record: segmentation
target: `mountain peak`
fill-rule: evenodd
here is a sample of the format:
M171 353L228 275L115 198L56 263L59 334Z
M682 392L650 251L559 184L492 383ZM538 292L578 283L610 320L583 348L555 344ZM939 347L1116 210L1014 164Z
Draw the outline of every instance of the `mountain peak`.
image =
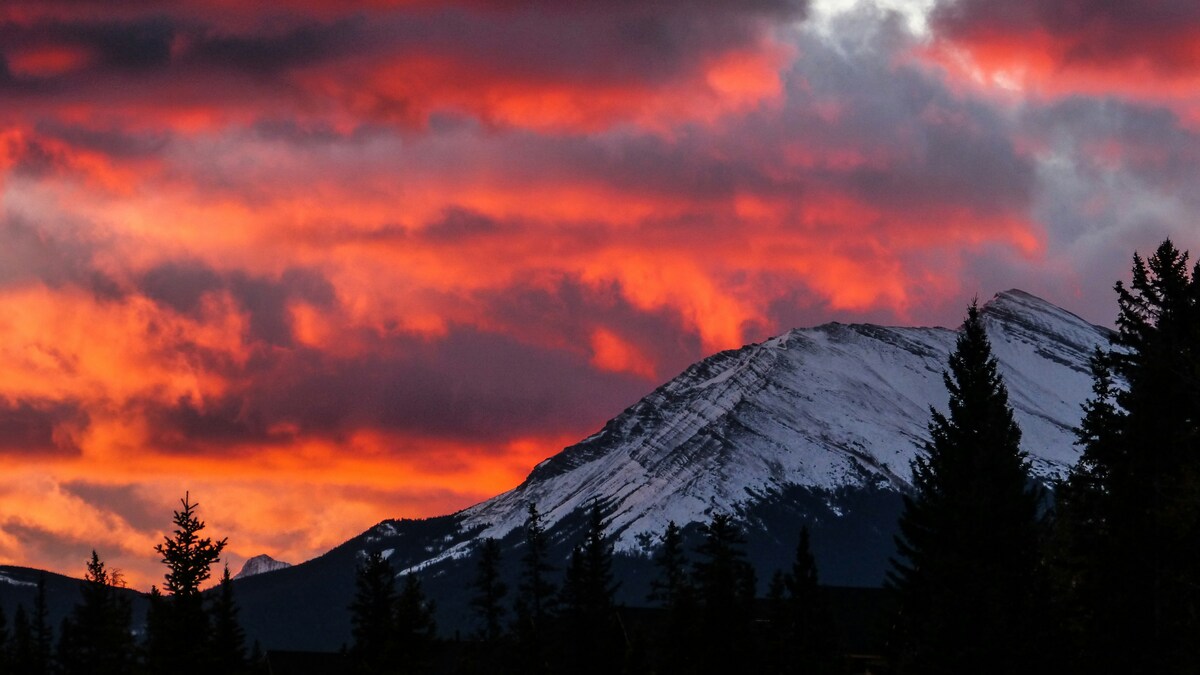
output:
M233 578L239 579L287 568L293 566L289 563L276 560L266 554L260 554L245 561L241 569Z

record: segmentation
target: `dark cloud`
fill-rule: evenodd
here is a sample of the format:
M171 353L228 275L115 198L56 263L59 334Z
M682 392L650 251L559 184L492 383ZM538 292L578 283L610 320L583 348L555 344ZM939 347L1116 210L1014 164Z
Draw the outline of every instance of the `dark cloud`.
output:
M274 351L255 376L220 399L200 402L185 398L166 408L154 403L143 403L146 415L155 429L155 442L168 451L191 451L194 447L234 449L267 442L288 442L294 434L345 440L355 429L377 429L408 433L416 437L463 439L486 443L559 429L577 430L599 424L644 394L645 381L623 374L596 373L584 355L525 344L505 336L456 325L444 339L432 341L417 337L383 338L371 352L355 358L337 358L310 350Z
M79 498L101 511L115 514L134 528L143 532L158 532L169 520L171 507L143 497L137 485L131 484L113 485L77 480L63 483L61 487L67 492Z
M105 273L94 266L93 261L98 245L80 228L64 225L55 233L51 228L36 226L27 218L14 213L0 214L0 286L20 286L40 283L53 288L71 285L89 290L97 299L110 300L120 297L122 293L119 285Z
M35 128L38 135L58 140L77 148L98 152L113 158L132 159L157 156L165 149L171 138L164 132L129 132L113 128L95 128L81 124L67 123L52 118L39 121Z
M932 13L931 22L936 32L947 38L968 43L977 42L1006 43L1015 50L1040 48L1028 40L1048 36L1054 43L1052 47L1062 66L1083 65L1148 64L1161 71L1190 74L1200 61L1200 56L1193 47L1200 32L1200 5L1189 0L1158 0L1136 3L1107 0L1064 0L1049 2L1038 0L1018 0L1010 2L991 2L987 0L942 0Z
M220 272L201 262L184 260L162 263L142 273L137 282L140 291L154 301L179 313L201 318L203 296L214 291L227 290L242 309L248 313L250 321L247 339L282 346L292 345L293 337L288 302L299 299L320 307L328 307L336 300L334 287L319 271L291 267L276 278L261 277L240 271Z
M88 424L88 416L77 404L65 401L44 401L20 400L12 401L0 399L0 452L4 453L36 455L77 455L80 451L74 436Z

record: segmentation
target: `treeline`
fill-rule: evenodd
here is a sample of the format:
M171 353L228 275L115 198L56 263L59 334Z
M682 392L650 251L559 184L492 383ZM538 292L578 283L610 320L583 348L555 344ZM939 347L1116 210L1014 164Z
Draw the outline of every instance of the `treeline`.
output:
M878 649L892 673L928 675L970 673L1200 673L1200 319L1200 265L1189 267L1188 256L1167 240L1147 260L1135 254L1130 285L1116 283L1119 312L1114 343L1092 355L1093 388L1077 431L1082 456L1066 477L1043 489L1035 480L979 308L972 303L943 377L949 399L945 414L931 409L930 439L912 466L912 490L904 499L895 557L885 583L894 606L888 638ZM589 528L562 571L549 558L541 514L530 504L516 589L507 588L498 572L500 549L494 540L481 543L472 604L478 617L478 641L464 672L563 673L837 673L846 667L803 532L792 571L775 574L765 603L756 603L754 571L744 558L742 537L730 516L719 515L704 526L701 544L685 552L679 528L672 524L661 535L652 602L660 608L653 617L615 607L611 549L605 540L601 508L593 504ZM381 672L418 672L421 661L383 661Z
M913 493L906 498L895 561L887 582L899 605L887 651L896 673L1200 673L1200 421L1200 265L1189 267L1188 256L1167 240L1147 259L1134 255L1131 284L1115 284L1119 309L1115 342L1092 357L1093 390L1076 433L1083 453L1077 465L1045 495L1031 479L1028 457L1019 450L1020 433L977 308L972 305L944 378L949 395L948 414L932 413L931 441L913 467Z
M551 563L542 516L531 503L524 526L516 587L503 582L500 542L486 538L479 543L477 571L471 583L471 603L477 626L471 640L450 645L434 641L433 604L425 598L415 574L406 574L398 591L395 572L380 552L369 553L358 568L355 600L351 606L354 643L349 652L359 672L388 674L436 672L603 675L616 673L719 674L742 672L771 673L841 673L840 655L805 529L800 532L793 568L774 575L768 600L756 599L756 573L746 558L743 535L730 515L719 514L701 527L699 543L686 551L681 529L673 522L666 527L655 560L657 574L649 600L663 611L647 612L618 607L615 597L619 585L613 577L613 550L605 533L604 514L598 503L589 508L587 527L564 568ZM433 659L433 654L449 652L450 658Z
M132 604L119 571L108 567L94 550L88 563L77 604L55 631L49 624L45 578L39 580L32 610L17 606L10 630L7 618L0 609L0 673L15 675L194 675L217 673L244 675L266 672L257 645L248 653L227 566L215 591L200 592L227 542L199 536L206 525L196 517L196 506L186 495L180 511L174 511L174 533L154 548L167 568L163 590L151 588L144 630L135 631Z

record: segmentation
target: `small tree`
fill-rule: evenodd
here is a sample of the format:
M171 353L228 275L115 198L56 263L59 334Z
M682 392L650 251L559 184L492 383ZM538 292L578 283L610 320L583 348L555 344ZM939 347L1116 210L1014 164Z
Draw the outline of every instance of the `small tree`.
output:
M541 515L534 504L530 502L525 527L525 548L521 563L520 580L516 602L517 636L523 646L522 652L527 672L541 672L548 669L543 641L544 634L548 627L555 588L548 578L555 568L548 562L548 543Z
M390 564L379 551L371 551L357 569L355 582L356 594L350 606L353 643L350 652L360 673L386 673L395 663L397 645L395 572Z
M897 542L899 554L888 577L889 585L896 590L901 608L894 637L896 669L902 673L1000 673L1031 672L1037 668L1034 593L1038 587L1038 495L1031 489L1027 461L1019 446L1020 436L977 304L971 305L943 380L949 393L949 416L931 409L930 441L913 465L913 493L905 498Z
M90 559L86 564L84 583L81 588L81 600L63 624L59 650L61 667L66 673L86 672L98 675L116 675L132 672L134 647L131 632L132 609L129 601L120 595L115 585L121 581L118 571L108 569L94 549Z
M500 578L500 558L501 554L499 542L493 538L485 538L480 546L480 555L477 573L472 586L476 592L470 602L478 615L481 625L480 635L486 640L493 642L499 639L503 631L502 622L504 611L502 601L507 592L507 586Z
M659 656L658 671L672 675L692 672L697 649L695 642L695 594L689 576L681 529L674 521L670 521L661 537L661 544L654 559L659 574L651 583L650 600L658 602L667 612L667 620Z
M404 585L397 598L395 609L396 642L398 662L405 672L417 672L427 659L436 631L433 602L426 598L419 580L415 574L409 573L404 576Z
M606 541L602 513L598 504L594 502L589 511L588 529L583 543L573 550L563 589L563 595L566 612L566 628L572 648L570 652L572 671L579 673L606 673L620 670L622 650L621 637L614 610L614 596L617 586L612 579L612 546Z
M147 632L148 650L154 658L164 660L154 665L174 673L185 674L206 672L209 661L210 627L201 594L201 586L211 577L211 566L217 562L227 543L227 538L217 541L199 535L206 525L195 515L199 504L190 503L190 493L185 493L185 498L181 499L182 509L174 512L173 521L175 528L171 536L155 547L167 569L164 587L168 594L154 611L157 615L152 625L148 620Z
M31 626L33 641L32 647L33 651L32 655L33 673L49 673L52 669L53 648L54 640L53 631L49 622L49 612L47 602L45 576L40 574L38 578Z
M228 565L225 565L218 589L211 608L212 624L212 641L211 652L214 665L219 672L233 674L245 672L248 666L246 657L245 634L238 620L239 609L234 596L234 591Z
M840 667L833 618L825 591L819 584L817 567L810 546L810 535L807 527L802 527L798 540L795 559L789 574L784 576L787 593L787 631L790 639L788 653L789 672L802 673L815 675L838 672Z
M703 527L704 538L696 550L697 558L693 570L697 598L701 606L699 635L703 656L700 665L700 672L717 674L743 671L752 663L753 652L752 637L753 606L756 581L754 570L745 558L745 539L729 514L716 514L710 522Z

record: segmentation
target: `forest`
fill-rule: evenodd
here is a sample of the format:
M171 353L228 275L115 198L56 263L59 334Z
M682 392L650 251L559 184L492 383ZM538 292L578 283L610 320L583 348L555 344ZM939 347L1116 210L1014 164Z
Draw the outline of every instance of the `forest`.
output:
M912 467L912 491L905 496L892 565L879 600L885 637L874 654L855 654L843 643L830 589L821 585L807 529L798 526L794 561L761 585L744 551L745 542L734 514L715 514L689 547L675 522L660 533L654 555L656 577L643 607L623 607L615 601L614 555L601 504L590 505L585 532L566 561L551 560L538 505L528 504L516 584L505 583L498 541L479 541L471 588L475 633L453 638L439 635L418 571L399 576L382 551L365 551L355 573L355 596L348 598L352 639L331 663L351 673L474 673L703 675L733 673L914 673L1125 672L1192 673L1200 667L1200 469L1200 269L1168 240L1146 258L1134 254L1130 283L1115 283L1118 309L1114 342L1091 358L1093 388L1076 431L1081 459L1065 478L1048 485L1035 481L977 305L971 304L945 372L946 412L930 410L929 440ZM152 587L144 626L135 626L121 577L93 551L75 609L59 626L50 626L42 587L33 606L0 618L0 674L282 673L243 632L228 567L214 587L206 588L227 541L204 536L196 505L187 494L173 517L174 530L154 549L167 569L162 588Z

